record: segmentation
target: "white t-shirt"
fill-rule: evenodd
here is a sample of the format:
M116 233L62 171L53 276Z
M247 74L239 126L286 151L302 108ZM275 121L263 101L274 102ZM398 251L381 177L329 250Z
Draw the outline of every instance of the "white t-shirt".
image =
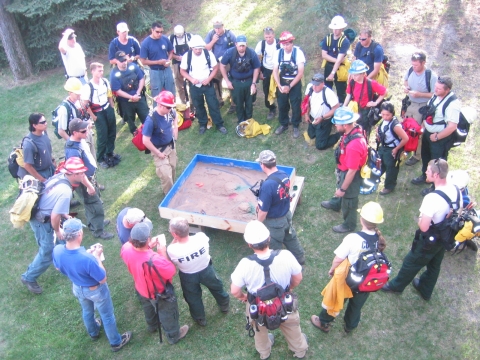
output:
M208 65L203 49L201 53L198 57L192 50L191 68L191 72L188 68L187 70L188 60L188 52L183 56L181 62L180 67L188 72L192 77L201 81L207 79L210 75L211 71ZM209 51L210 59L210 63L211 69L217 65L217 61L215 57L211 51ZM195 86L201 87L203 84L198 84Z
M62 59L68 76L73 77L80 77L85 75L86 67L85 59L85 55L81 46L77 42L73 48L67 45L64 46L64 50L66 51L66 54L61 53Z
M436 224L444 220L446 215L449 213L450 209L449 204L439 195L435 193L430 193L425 196L419 209L420 213L432 218L432 221ZM457 188L453 185L448 184L445 186L440 186L435 189L440 190L446 194L450 199L455 209L455 203L457 199ZM462 200L459 198L460 204L462 204Z
M355 264L360 254L368 250L368 245L365 239L356 233L351 233L346 236L341 243L334 252L337 257L344 259L348 257L350 264ZM376 233L373 231L362 231L369 235L373 235Z
M255 261L244 257L237 266L231 276L232 283L237 286L240 287L246 286L249 293L256 294L257 289L263 286L265 282L263 267ZM285 288L290 285L291 277L300 273L303 269L290 251L286 250L282 250L274 259L270 267L270 272L271 280ZM270 255L271 249L267 255L258 257L261 259L268 259Z
M439 104L435 112L434 123L445 121L448 126L448 122L452 122L458 124L461 107L461 102L457 99L452 101L445 110L445 116L443 116L443 109L444 103L454 94L451 91L442 101L438 98L433 102L433 106ZM425 129L431 133L437 133L443 130L446 126L442 124L440 125L430 125L424 120Z
M167 247L167 253L172 261L179 269L182 273L192 274L203 270L208 266L210 261L209 248L209 238L202 232L200 232L191 237L190 235L188 243L178 243L172 244Z
M68 130L67 128L68 120L68 114L67 110L65 106L60 106L58 110L57 109L58 123L58 127L59 129ZM70 101L64 100L67 101L68 105L69 106L74 118L76 117L76 109L74 109ZM74 106L78 109L80 108L80 104L77 102Z
M327 102L330 106L332 108L339 103L337 95L328 87L324 86L324 89L317 93L313 90L310 100L310 115L315 119L325 114L331 110L326 104L324 104L322 92L325 91L325 95ZM309 95L308 94L313 85L309 83L306 88L305 95Z
M108 97L111 93L111 87L107 79L104 78L99 80L99 84L96 84L93 79L90 82L93 86L92 104L96 104L99 105L104 106L104 109L108 108ZM91 88L88 83L82 87L81 94L81 99L85 101L86 100L90 100Z
M274 41L270 46L265 40L259 41L255 49L256 54L259 55L264 55L262 61L263 65L266 69L273 70L274 64L274 57L276 53L277 49L277 44L275 38ZM262 54L262 41L265 41L265 54Z

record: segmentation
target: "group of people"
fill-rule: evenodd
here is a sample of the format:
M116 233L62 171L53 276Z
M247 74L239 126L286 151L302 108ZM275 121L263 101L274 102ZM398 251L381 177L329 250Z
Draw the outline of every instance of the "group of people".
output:
M131 340L132 332L118 333L103 260L103 249L100 243L87 250L82 245L84 227L88 227L96 238L107 240L115 236L103 229L111 222L105 218L100 193L105 187L96 181L97 166L107 169L120 163L121 156L115 153L116 124L114 98L131 134L136 133L135 116L143 123L142 141L152 157L165 195L175 182L177 125L175 87L183 104L189 98L199 121L199 134L205 133L209 115L221 134L227 134L219 109L224 105L221 83L223 79L231 93L230 113L236 113L238 123L252 118L258 80L262 80L268 121L278 114L279 122L274 134L281 135L292 123L294 139L299 137L305 54L294 43L295 37L285 30L277 40L273 28L264 28L264 38L254 49L247 47L247 38L224 28L223 20L215 19L212 29L205 38L187 33L179 24L170 38L163 35L163 25L152 23L151 33L141 44L130 35L126 22L117 24L118 36L110 43L109 60L113 67L109 81L103 77L103 65L95 62L90 65L91 77L89 82L83 51L72 28L66 30L59 45L68 78L64 87L69 96L57 107L58 134L65 142L65 162L55 176L56 165L47 131L47 122L43 114L33 113L29 118L29 139L23 146L25 165L19 169L19 178L31 175L47 189L40 199L38 213L29 221L40 250L21 278L22 283L35 295L44 291L36 280L52 264L72 281L74 293L81 305L85 327L92 340L97 340L102 324L113 351L118 351ZM323 208L342 212L343 223L332 228L337 233L350 233L336 249L329 276L342 279L364 250L385 249L386 243L377 226L383 222L383 211L379 203L369 202L360 209L361 232L356 233L361 178L360 171L367 158L368 135L373 128L369 120L370 109L379 106L382 122L376 131L385 182L381 195L386 195L395 190L399 167L398 159L408 138L391 102L383 101L388 89L376 81L382 69L383 48L374 41L370 29L362 30L347 77L342 72L350 42L344 31L347 25L341 16L335 16L329 26L332 31L322 42L323 73L315 74L304 92L309 96L304 120L308 125L307 133L319 150L328 149L341 140L336 151L336 189L331 199L320 203ZM124 208L117 217L117 233L122 245L120 254L134 280L136 294L143 309L149 332L164 329L168 343L174 344L186 336L189 325L180 326L177 302L172 282L178 267L181 288L193 319L200 327L207 324L201 289L202 284L210 290L223 314L229 313L230 298L215 270L209 251L209 238L202 232L190 236L188 220L181 218L170 219L169 230L173 240L169 246L161 236L152 236L153 224L139 208ZM445 250L441 241L431 241L431 235L450 212L450 206L440 192L456 205L461 196L454 186L446 182L450 140L458 122L460 105L452 91L453 83L449 77L439 77L426 66L426 54L418 50L411 57L411 68L405 72L404 89L409 101L403 116L413 118L425 129L418 149L405 164L411 166L422 159L422 174L411 183L433 185L425 190L414 243L397 276L381 289L386 292L401 293L410 282L426 301L431 298ZM285 290L292 290L302 282L302 266L306 263L305 252L294 229L290 207L290 178L277 167L277 157L271 150L264 150L256 160L267 177L259 190L256 220L247 224L243 238L259 260L273 259L270 264L270 278ZM362 307L370 294L347 292L340 300L326 296L333 285L327 285L321 313L311 316L312 325L328 333L336 316L338 303L348 299L344 329L348 334L358 326ZM266 281L262 265L244 257L231 275L231 295L247 304L248 322L255 323L249 310L252 301L242 289L254 296ZM308 349L307 337L301 332L299 310L295 310L279 326L296 358L304 358ZM265 327L255 324L255 348L263 359L269 358L274 339ZM68 215L74 203L72 188L85 205L86 225ZM151 93L156 105L150 115L145 92L145 73L141 66L149 66ZM422 110L428 104L435 109L430 121L423 121ZM97 139L96 148L93 143L92 120L95 125ZM357 102L357 113L347 105L352 101ZM428 269L418 278L414 277L425 265ZM95 319L95 308L101 316Z

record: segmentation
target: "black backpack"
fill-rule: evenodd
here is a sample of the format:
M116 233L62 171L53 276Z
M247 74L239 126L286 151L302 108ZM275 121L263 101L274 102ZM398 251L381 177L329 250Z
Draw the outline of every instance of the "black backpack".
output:
M187 55L187 72L189 72L193 69L191 67L192 57L192 50L188 50ZM208 68L210 69L210 73L212 70L210 58L210 55L208 50L204 48L203 51L207 62Z
M13 178L17 179L19 178L18 173L19 168L20 166L17 161L18 156L20 155L19 152L21 152L23 157L23 147L24 141L26 141L30 142L33 146L35 150L35 153L34 158L35 160L38 153L38 149L37 147L29 135L26 135L22 140L19 146L13 148L13 150L11 151L7 160L8 164L8 167L9 171Z
M431 80L432 72L430 69L426 69L425 72L425 76L426 86L429 93L431 92L431 86L430 84ZM410 67L409 71L408 69L408 74L407 79L408 81L408 78L411 74L413 71L413 67Z
M325 85L323 89L322 90L322 94L323 102L331 111L331 107L326 98L326 93L325 95L326 90L326 86ZM308 95L310 99L312 95L314 90L313 89L313 85L310 89Z
M258 56L255 54L253 54L253 50L247 47L245 50L245 54L244 58L241 62L241 66L246 71L238 71L241 72L246 72L250 71L250 68L253 67L252 60L252 56ZM230 66L230 71L234 68L237 72L239 68L234 66L237 64L237 58L238 52L235 46L232 51L232 55L229 62Z
M65 132L69 135L70 135L70 131L68 129L69 124L72 119L76 117L76 114L74 114L72 108L73 104L71 104L69 100L65 100L52 111L52 124L54 128L54 133L58 139L62 139L62 136L59 134L58 129L58 121L59 123L58 115L58 111L61 106L65 107L67 111L67 126Z
M452 250L455 246L455 237L459 231L463 228L464 222L458 211L460 208L460 202L462 198L459 189L455 186L457 193L457 198L453 204L451 200L442 190L434 190L433 193L435 193L442 197L449 205L451 214L439 223L435 224L432 223L428 231L431 236L428 241L436 242L440 241L444 248L448 251Z
M459 121L457 125L457 130L452 134L453 136L452 141L451 139L452 145L450 146L454 147L458 146L465 142L469 132L470 128L470 124L461 111L459 117ZM456 95L454 94L448 98L445 102L443 106L442 111L443 116L445 116L445 112L449 104L453 101L457 99Z

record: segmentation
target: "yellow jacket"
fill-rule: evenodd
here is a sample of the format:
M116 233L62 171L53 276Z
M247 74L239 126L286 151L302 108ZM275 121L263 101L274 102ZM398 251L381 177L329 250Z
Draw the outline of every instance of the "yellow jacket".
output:
M347 257L335 270L333 277L321 293L324 297L322 304L322 307L327 310L327 313L332 316L336 317L340 312L343 308L345 299L354 297L351 289L347 285L345 280L348 274L350 267L350 263Z
M16 228L20 228L24 226L24 224L30 220L31 213L31 209L32 209L35 202L38 197L37 193L27 191L29 192L23 192L17 199L14 204L14 205L10 211L10 219L15 229Z

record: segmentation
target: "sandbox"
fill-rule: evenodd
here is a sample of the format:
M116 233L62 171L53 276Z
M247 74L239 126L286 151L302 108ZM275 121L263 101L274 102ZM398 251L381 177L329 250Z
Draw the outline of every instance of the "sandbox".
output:
M159 206L160 217L168 219L179 216L186 218L190 224L235 232L243 233L247 223L256 218L255 211L257 200L249 188L259 180L263 180L267 177L262 171L259 164L254 162L196 154ZM289 175L291 184L291 194L293 198L290 205L290 209L293 215L299 201L304 183L304 178L296 175L295 168L278 165L277 167Z

